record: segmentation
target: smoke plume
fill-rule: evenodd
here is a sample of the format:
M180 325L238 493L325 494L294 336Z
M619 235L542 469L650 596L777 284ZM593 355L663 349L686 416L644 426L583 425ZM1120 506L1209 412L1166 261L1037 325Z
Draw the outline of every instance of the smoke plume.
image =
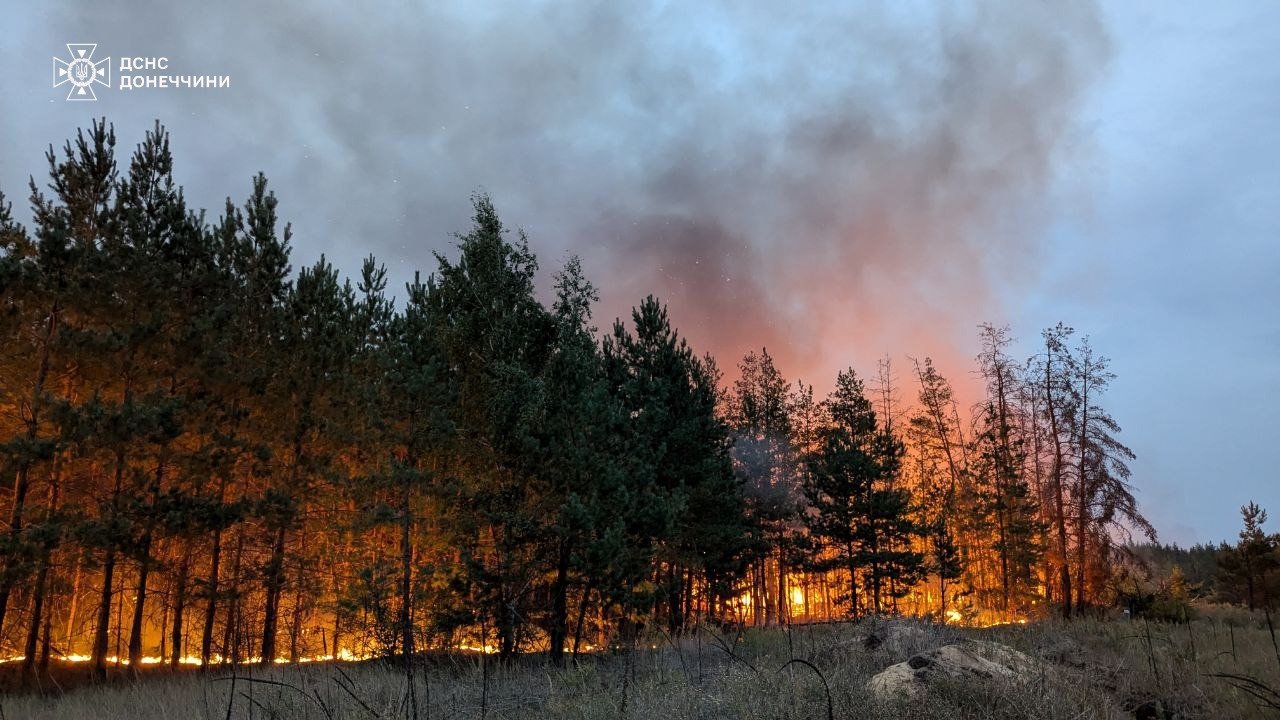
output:
M231 74L227 91L109 91L92 109L64 102L4 115L0 181L11 197L41 165L40 150L102 113L115 123L123 142L133 142L157 116L173 131L179 179L200 205L218 209L223 196L244 197L251 173L265 170L295 228L298 264L324 252L349 272L371 251L404 280L466 227L470 191L489 191L509 224L525 227L547 267L577 252L604 296L597 320L605 325L649 292L668 300L674 320L699 350L713 351L728 371L745 351L767 345L787 374L828 386L837 369L852 364L867 372L882 353L934 355L952 375L967 367L976 322L1002 319L1000 302L1034 272L1042 206L1061 163L1070 162L1084 142L1076 111L1109 55L1106 37L1093 4L990 0L930 11L897 5L680 3L389 4L233 1L196 8L161 2L119 6L62 1L29 18L0 56L15 75L47 73L47 58L68 41L94 40L103 54L167 56L176 72Z

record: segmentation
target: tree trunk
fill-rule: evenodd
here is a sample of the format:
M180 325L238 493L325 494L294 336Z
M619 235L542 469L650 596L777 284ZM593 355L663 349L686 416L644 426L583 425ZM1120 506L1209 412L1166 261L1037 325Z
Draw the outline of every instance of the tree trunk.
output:
M789 608L789 599L787 593L787 577L783 559L784 551L781 546L781 540L779 540L778 556L776 561L777 565L778 584L777 593L777 614L779 619L779 623L784 625L789 623L790 617Z
M276 640L280 598L284 580L284 558L286 543L286 528L283 521L276 532L271 558L267 566L266 581L266 601L265 599L260 665L269 666L274 660L276 652Z
M233 666L239 663L240 657L240 637L238 629L239 621L239 600L242 558L243 554L244 534L242 530L236 533L236 543L233 558L232 574L223 646L222 650L225 661L229 661Z
M291 614L290 631L290 650L289 659L290 663L296 664L300 656L299 643L301 638L303 607L302 587L300 583L295 586L294 602Z
M180 665L183 655L183 632L184 612L186 601L188 574L190 562L190 550L185 548L179 567L174 590L172 631L171 635L172 653L171 667L177 669Z
M552 613L549 643L549 655L552 663L558 667L564 665L564 647L566 642L568 619L568 595L571 546L567 540L562 539L559 544L556 572L553 588Z
M1079 452L1079 462L1077 470L1077 511L1076 526L1077 544L1076 591L1077 595L1076 606L1078 611L1082 611L1086 606L1086 590L1087 538L1090 521L1088 517L1089 499L1089 490L1087 466L1087 445L1090 417L1089 394L1090 379L1092 373L1091 358L1086 355L1082 372L1080 429L1078 438Z
M696 620L696 609L694 606L694 588L696 581L696 576L692 570L686 570L684 574L683 589L682 614L685 626L692 620Z
M200 653L201 667L208 667L211 660L212 642L216 616L217 601L219 592L219 578L222 541L222 529L216 529L213 534L213 539L210 557L210 569L206 586L207 597L206 601Z
M945 622L947 606L946 599L946 587L947 587L945 574L939 573L940 604L939 616Z
M47 557L40 561L32 592L30 622L24 645L24 656L21 668L21 675L27 683L34 681L37 658L39 636L45 614L45 597L48 574L48 564Z
M1001 609L1003 614L1007 617L1010 600L1010 582L1009 549L1006 527L1006 520L1003 508L997 515L997 536L1000 544L999 557L1001 572L1002 594L1002 602Z
M852 545L847 545L845 549L848 566L850 594L850 615L856 618L859 614L858 599L858 591L854 549Z
M339 611L335 611L331 646L332 650L332 657L336 659L339 657L341 648L342 626L342 617Z
M401 534L400 541L401 563L401 602L399 622L401 650L406 675L411 677L413 659L415 650L414 645L412 595L413 554L412 533L413 519L411 509L411 484L407 480L403 483L401 502Z
M116 555L114 549L109 549L103 564L102 588L99 603L91 655L92 667L92 675L95 680L101 681L106 679L106 658L109 647L109 638L113 592L114 571L116 562Z
M1010 550L1008 536L1008 504L1012 481L1018 480L1007 475L1012 469L1013 450L1009 435L1009 421L1005 382L1005 368L1000 364L997 355L992 358L995 364L993 368L996 392L996 412L997 434L1001 461L995 468L996 493L999 500L997 515L1002 596L1002 612L1007 618L1010 602Z
M75 652L76 644L75 623L78 607L82 574L83 556L78 553L76 559L65 631L64 642L64 652L70 654Z
M25 499L29 489L29 473L31 461L24 459L17 472L13 492L13 500L10 518L9 537L10 547L15 549L6 554L3 571L0 571L0 630L2 630L14 581L17 549L21 542L20 533L22 528ZM29 442L35 438L28 437Z
M52 619L52 605L45 614L45 617L40 645L38 668L39 675L43 677L48 677L48 671L51 647Z
M49 568L56 541L48 539L41 543L39 550L37 574L32 592L32 608L28 632L24 646L24 657L22 674L26 679L34 680L39 642L42 625L46 628L46 643L51 608L46 607L46 593L51 592L48 586ZM49 484L48 494L44 517L46 523L52 521L58 509L62 469L61 456L55 453Z
M141 662L143 655L143 623L149 579L153 563L153 559L151 554L156 523L155 510L159 504L163 488L168 452L167 446L162 446L160 454L149 490L150 506L144 532L138 546L140 551L139 568L139 578L129 637L128 652L131 675L136 678L141 670ZM168 394L171 398L176 393L176 378L171 376ZM164 628L162 622L161 635L163 641Z
M128 655L130 667L130 675L137 677L140 670L142 655L142 639L144 612L149 578L152 563L150 557L151 539L149 531L140 542L141 558L139 564L137 593L133 608L128 647Z
M873 560L870 566L872 590L872 605L875 616L881 615L881 583L883 570L878 561ZM871 529L869 533L869 547L872 558L879 557L879 532L875 530L874 520L870 520L869 524ZM871 507L870 497L873 490L868 488L867 506Z
M1062 613L1065 618L1070 618L1072 614L1072 586L1070 572L1068 565L1069 547L1065 519L1065 509L1063 497L1062 478L1063 467L1065 463L1059 426L1058 413L1053 396L1052 375L1052 349L1049 348L1046 357L1044 385L1046 410L1050 423L1050 433L1053 443L1054 461L1049 473L1054 498L1055 522L1060 552L1060 566L1059 570L1062 601Z
M128 647L128 655L131 675L137 677L141 668L143 623L148 587L148 583L153 563L151 553L153 541L154 520L149 518L144 532L138 546L140 553L138 587L133 610ZM153 509L158 504L162 488L165 465L163 458L157 465L151 492L151 505Z
M500 588L498 595L497 617L498 621L499 659L505 661L513 656L515 649L515 629L516 621L514 609L507 596L506 588Z
M103 577L96 625L91 655L92 659L92 675L97 680L106 680L105 660L109 647L109 638L114 575L116 556L115 540L111 539L103 564ZM123 478L125 457L123 451L117 450L116 455L114 488L110 513L114 516L119 504L119 497L123 487Z
M681 615L682 595L681 581L682 577L681 571L672 563L668 568L668 630L673 637L681 631L683 623L683 619Z
M52 338L56 331L60 314L60 302L54 301L45 325L44 339L41 344L40 358L30 400L29 416L25 421L27 448L24 452L29 454L39 434L40 404L49 371ZM16 473L8 534L11 548L17 546L22 527L25 501L29 488L30 470L34 460L28 455L24 455ZM0 578L0 631L3 630L9 600L14 582L15 557L13 553L6 555Z
M593 591L593 586L589 584L584 590L579 606L574 635L572 654L576 658L579 653L580 645L584 628L585 616L590 603L591 596Z

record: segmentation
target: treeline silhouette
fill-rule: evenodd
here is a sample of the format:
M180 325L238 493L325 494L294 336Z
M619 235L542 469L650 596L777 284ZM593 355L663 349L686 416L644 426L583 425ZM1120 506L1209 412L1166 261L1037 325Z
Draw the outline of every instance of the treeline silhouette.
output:
M1165 596L1177 595L1189 602L1195 600L1233 604L1268 613L1280 607L1280 533L1266 532L1267 511L1252 501L1240 507L1242 526L1235 543L1222 542L1218 544L1198 543L1188 547L1150 543L1139 544L1129 548L1128 558L1114 572L1110 585L1120 602L1133 605L1156 601Z
M254 662L474 647L503 655L543 649L558 663L567 653L632 643L644 627L676 633L703 622L764 624L896 612L981 622L1087 609L1104 600L1108 576L1130 530L1155 535L1136 508L1118 424L1099 405L1111 376L1105 359L1063 324L1044 331L1041 351L1025 362L1011 358L1009 330L981 325L983 401L963 410L930 360L912 361L905 392L886 360L868 379L844 370L827 399L782 376L765 349L747 355L727 388L713 357L697 354L672 326L664 304L650 296L603 333L592 327L596 291L573 259L555 274L553 302L540 302L534 289L538 263L523 234L507 232L488 197L475 197L473 226L393 303L383 268L370 257L353 284L322 259L293 273L290 235L260 174L242 205L229 201L215 220L190 209L174 179L168 136L159 124L118 168L114 132L103 120L48 156L48 185L31 182L31 228L18 224L0 195L0 462L11 481L0 548L0 640L32 675L54 658L85 655L101 677L111 664Z

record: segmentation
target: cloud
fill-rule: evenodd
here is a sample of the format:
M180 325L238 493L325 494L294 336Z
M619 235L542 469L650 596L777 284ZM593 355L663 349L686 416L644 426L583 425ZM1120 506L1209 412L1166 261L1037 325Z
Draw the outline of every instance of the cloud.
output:
M373 251L405 279L466 226L466 196L478 187L491 193L508 223L525 227L545 262L579 252L605 297L598 317L606 323L650 291L670 301L673 317L700 350L713 350L727 369L748 349L767 344L786 372L827 385L837 369L852 363L867 370L881 353L933 354L954 374L966 368L975 323L1003 317L995 292L1031 272L1041 230L1040 208L1057 166L1080 142L1074 123L1079 105L1109 56L1106 35L1092 3L974 2L938 11L889 5L854 8L835 2L793 7L720 3L400 4L371 8L345 3L224 3L197 8L159 2L84 5L63 0L24 20L27 32L0 56L32 77L68 39L92 38L110 55L166 55L176 72L232 74L227 91L116 91L93 108L115 121L127 145L157 116L173 130L180 178L195 201L217 209L223 196L243 197L252 172L265 170L296 228L297 266L323 252L353 272L359 257ZM39 149L87 123L89 110L58 103L7 118L0 180L9 191L38 167Z

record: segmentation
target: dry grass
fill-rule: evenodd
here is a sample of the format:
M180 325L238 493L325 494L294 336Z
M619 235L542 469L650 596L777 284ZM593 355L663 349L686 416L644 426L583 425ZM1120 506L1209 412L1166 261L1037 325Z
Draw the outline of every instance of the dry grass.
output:
M860 639L883 622L748 631L738 636L707 632L673 643L658 637L635 653L593 657L561 671L531 659L505 667L470 656L443 660L415 675L412 701L404 675L397 668L373 664L279 667L236 675L153 677L136 684L91 687L51 696L12 696L2 699L3 718L126 718L130 720L256 718L268 719L407 718L432 718L607 720L688 720L718 718L828 718L876 718L1040 718L1058 720L1143 717L1214 718L1280 717L1252 693L1267 693L1234 676L1251 678L1280 690L1280 665L1262 619L1236 613L1230 617L1211 613L1187 626L1118 621L1045 622L980 630L921 625L924 631L869 651ZM915 700L879 703L864 688L870 675L919 651L967 637L990 639L1046 659L1046 673L1023 684L938 683Z

